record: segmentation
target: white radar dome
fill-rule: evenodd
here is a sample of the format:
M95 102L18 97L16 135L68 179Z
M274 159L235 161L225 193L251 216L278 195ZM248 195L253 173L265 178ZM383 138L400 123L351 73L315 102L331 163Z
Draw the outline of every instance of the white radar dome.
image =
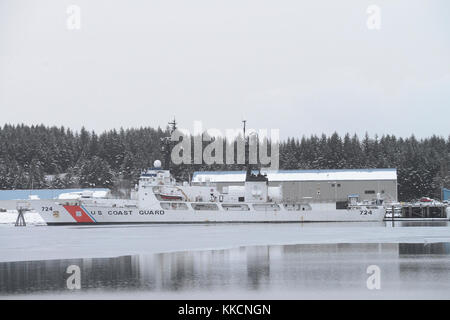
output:
M155 160L153 164L154 167L156 168L160 168L161 166L161 161L159 160Z

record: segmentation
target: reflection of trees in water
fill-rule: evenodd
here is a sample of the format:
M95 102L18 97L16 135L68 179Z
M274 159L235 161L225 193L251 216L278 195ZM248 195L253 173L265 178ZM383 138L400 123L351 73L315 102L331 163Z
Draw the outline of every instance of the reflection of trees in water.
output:
M235 270L231 262L233 259L233 253L229 250L213 250L211 251L199 251L185 252L165 253L146 257L145 262L146 266L159 266L160 269L156 272L157 277L153 278L154 283L159 284L156 289L165 290L202 289L213 289L217 287L225 287L230 284L232 278L236 277Z
M270 259L269 246L260 246L256 247L247 247L247 278L248 288L253 289L259 289L262 283L266 283L269 282L270 274Z
M87 287L107 287L116 288L135 287L139 286L139 265L136 261L136 256L122 256L122 257L98 259L85 259L83 261L90 260L91 266L82 271L82 279L85 278Z
M193 257L186 252L178 252L170 255L166 257L165 255L161 255L162 259L166 260L167 262L168 269L163 269L166 273L163 279L163 288L176 291L188 286L188 282L193 278L194 274L194 266Z
M164 267L162 274L163 279L161 289L164 290L183 290L207 289L212 290L220 288L224 290L237 287L257 289L261 282L266 282L270 272L268 246L221 250L185 252L162 254L158 257L164 261L163 265Z
M366 289L366 280L368 276L366 270L369 265L375 264L386 270L390 269L392 261L398 260L398 245L387 243L340 243L336 244L305 244L281 246L282 254L282 258L280 264L276 269L277 273L271 273L271 280L274 285L294 289L346 289L353 288ZM274 267L275 261L271 261L272 270Z

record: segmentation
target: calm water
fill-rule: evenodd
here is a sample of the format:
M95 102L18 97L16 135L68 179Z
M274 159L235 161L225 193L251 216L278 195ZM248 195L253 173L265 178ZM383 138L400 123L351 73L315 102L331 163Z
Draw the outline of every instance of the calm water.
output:
M4 297L57 297L82 298L93 294L97 297L130 298L172 298L267 298L271 299L310 298L450 298L450 242L429 243L311 244L287 245L248 246L232 249L177 252L143 255L131 255L108 258L95 258L10 262L0 263L0 295ZM81 273L81 290L69 290L66 285L69 274L65 272L70 265L79 266ZM369 290L367 286L368 273L367 268L373 264L380 269L380 289Z

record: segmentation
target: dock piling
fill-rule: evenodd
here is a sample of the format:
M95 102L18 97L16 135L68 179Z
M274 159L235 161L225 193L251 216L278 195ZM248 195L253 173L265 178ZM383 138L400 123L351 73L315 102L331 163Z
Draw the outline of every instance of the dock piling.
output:
M16 204L16 208L18 212L18 215L15 224L15 226L26 226L26 222L24 216L24 212L28 211L30 210L29 205L28 203L24 202L19 202Z

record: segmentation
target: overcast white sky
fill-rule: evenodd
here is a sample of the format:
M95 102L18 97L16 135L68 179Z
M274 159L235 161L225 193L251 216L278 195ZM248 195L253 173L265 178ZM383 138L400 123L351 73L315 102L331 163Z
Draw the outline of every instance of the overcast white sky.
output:
M408 135L423 137L435 134L446 136L450 134L450 0L344 0L340 1L252 0L0 0L0 123L62 125L77 129L82 126L99 131L112 128L146 126L164 126L175 115L181 127L191 129L195 120L201 120L206 128L237 128L244 115L253 128L279 128L282 137L337 132ZM81 7L81 30L70 30L66 28L67 8L71 3ZM373 3L381 8L381 30L369 30L366 25L367 17L366 9Z

